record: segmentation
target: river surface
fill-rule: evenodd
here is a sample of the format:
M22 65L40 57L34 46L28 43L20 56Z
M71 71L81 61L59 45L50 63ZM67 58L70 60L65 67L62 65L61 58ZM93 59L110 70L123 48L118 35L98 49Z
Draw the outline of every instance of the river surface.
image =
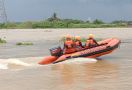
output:
M37 62L41 60L44 56L49 55L48 47L49 48L53 46L54 45L55 46L59 45L55 42L34 42L34 46L16 46L14 42L4 45L0 45L0 75L0 90L131 90L132 88L132 53L131 55L132 47L132 40L122 40L123 43L121 43L120 47L112 53L108 55L100 57L98 61L93 63L86 62L74 63L75 62L67 63L62 63L54 65L47 65L43 66L37 65ZM92 59L88 59L89 61ZM79 58L82 59L84 58Z

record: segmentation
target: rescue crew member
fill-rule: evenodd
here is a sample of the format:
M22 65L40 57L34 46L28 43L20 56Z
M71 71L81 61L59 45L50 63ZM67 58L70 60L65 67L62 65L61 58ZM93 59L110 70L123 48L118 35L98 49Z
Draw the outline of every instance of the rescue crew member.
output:
M83 45L82 45L80 36L75 36L75 42L76 50L79 51L83 49Z
M85 48L90 48L98 46L98 44L96 40L94 39L94 35L93 34L89 34L88 39L87 39L85 44Z
M66 39L64 43L64 52L62 53L67 54L68 54L72 53L76 51L75 44L75 42L73 41L71 36L70 35L66 35L65 39Z

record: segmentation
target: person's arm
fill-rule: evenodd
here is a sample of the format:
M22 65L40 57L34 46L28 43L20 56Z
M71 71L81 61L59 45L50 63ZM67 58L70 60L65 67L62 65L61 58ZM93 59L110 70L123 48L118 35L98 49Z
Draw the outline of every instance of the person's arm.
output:
M64 42L63 50L64 50L66 46Z
M99 45L95 39L93 39L94 43L97 45Z
M80 41L79 43L82 48L84 48L84 47Z
M76 45L74 41L73 44L73 48L76 48Z

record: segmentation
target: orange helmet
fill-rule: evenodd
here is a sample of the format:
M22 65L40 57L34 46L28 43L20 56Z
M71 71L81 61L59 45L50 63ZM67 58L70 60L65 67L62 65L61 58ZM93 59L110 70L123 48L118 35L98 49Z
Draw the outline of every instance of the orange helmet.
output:
M69 34L68 34L64 37L67 39L71 39L71 35Z
M94 35L93 34L89 34L88 38L89 37L90 38L94 38Z
M77 40L80 40L81 39L80 36L75 36L76 41Z

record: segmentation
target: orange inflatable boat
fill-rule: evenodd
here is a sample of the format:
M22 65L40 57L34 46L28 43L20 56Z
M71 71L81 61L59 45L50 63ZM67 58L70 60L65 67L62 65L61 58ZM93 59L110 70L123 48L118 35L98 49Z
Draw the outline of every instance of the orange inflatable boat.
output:
M115 50L120 44L120 40L116 38L108 38L110 39L106 39L98 42L99 46L98 46L91 48L80 51L74 53L68 54L62 54L62 52L61 47L57 47L57 48L50 49L51 52L51 56L43 57L45 58L38 63L38 64L42 65L49 64L54 63L52 64L64 61L71 58L83 57L94 58L104 55L108 54Z

